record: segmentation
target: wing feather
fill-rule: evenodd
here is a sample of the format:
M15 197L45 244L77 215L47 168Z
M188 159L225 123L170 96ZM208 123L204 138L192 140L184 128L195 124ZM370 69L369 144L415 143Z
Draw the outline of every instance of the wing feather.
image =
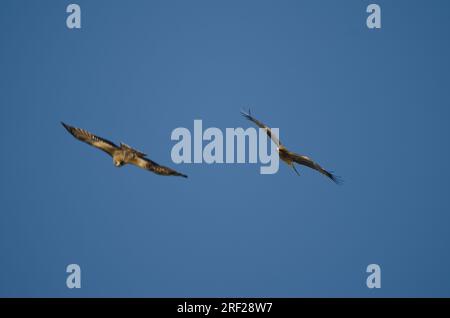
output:
M170 168L162 166L151 160L150 159L137 156L136 156L132 159L131 159L129 163L139 167L146 170L153 172L160 175L169 176L180 176L186 178L187 178L187 175L185 175L174 170Z
M295 162L302 165L306 166L319 172L323 174L329 178L337 184L338 184L342 183L342 179L339 177L321 167L321 166L308 157L306 156L300 155L290 152L289 153L289 157Z
M123 149L125 149L135 153L139 156L141 157L145 157L148 155L144 153L126 144L122 142L121 141L120 146Z
M62 122L61 123L65 129L73 136L79 140L84 142L105 152L111 156L113 156L114 153L118 148L113 142L97 136L85 130L79 128L73 127Z
M273 134L272 133L271 129L266 125L252 117L249 110L248 114L243 111L241 111L241 114L247 119L251 121L261 128L264 129L269 138L279 147L281 146L281 143L277 136Z

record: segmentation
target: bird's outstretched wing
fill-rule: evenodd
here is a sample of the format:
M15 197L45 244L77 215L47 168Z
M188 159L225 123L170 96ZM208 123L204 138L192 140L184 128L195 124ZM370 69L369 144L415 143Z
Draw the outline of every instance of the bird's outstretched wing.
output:
M147 158L136 156L129 163L137 166L143 169L148 170L157 174L167 176L180 176L186 178L187 178L187 175L185 175L174 170L170 168L162 166L151 160Z
M326 170L309 158L305 156L296 154L291 152L289 152L289 157L295 162L313 169L323 174L329 178L337 184L341 184L342 183L342 179L341 178Z
M126 144L122 142L121 141L120 146L123 150L124 149L128 150L136 154L141 157L145 157L148 155L144 153Z
M249 109L248 113L245 112L241 110L241 114L247 119L251 121L261 128L264 129L269 138L279 147L281 146L281 143L277 136L273 134L270 128L261 122L252 117Z
M85 130L79 128L73 127L61 122L65 129L72 135L79 140L84 142L105 152L111 156L113 156L114 152L119 148L115 144L107 140L97 136Z

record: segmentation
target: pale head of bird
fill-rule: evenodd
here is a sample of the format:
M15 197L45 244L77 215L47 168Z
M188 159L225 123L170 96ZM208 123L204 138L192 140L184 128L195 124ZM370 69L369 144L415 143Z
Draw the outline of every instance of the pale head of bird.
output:
M124 163L123 161L119 160L115 160L117 159L113 160L115 166L117 167L121 167Z

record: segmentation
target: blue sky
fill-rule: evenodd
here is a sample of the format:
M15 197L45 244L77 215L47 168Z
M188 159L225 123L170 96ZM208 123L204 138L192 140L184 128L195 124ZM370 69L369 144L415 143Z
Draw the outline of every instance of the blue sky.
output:
M300 297L309 296L450 296L449 213L449 101L450 48L448 23L449 1L375 1L382 7L382 30L370 30L365 26L367 1L81 1L82 30L68 30L65 24L67 1L5 1L0 6L0 139L2 146L0 173L0 296L139 296L143 297L254 296ZM345 185L337 186L316 172L302 168L300 178L284 165L276 175L259 175L259 165L174 164L170 158L172 130L179 127L193 128L193 119L203 119L203 127L251 127L239 114L241 108L250 106L256 118L280 129L281 140L292 150L310 156L345 179ZM115 168L108 156L73 139L60 125L61 120L117 142L124 142L146 152L154 161L173 167L189 175L189 179L160 177L133 167ZM67 264L80 264L82 272L82 289L70 290L65 286ZM380 264L382 272L382 289L370 290L365 286L367 264Z

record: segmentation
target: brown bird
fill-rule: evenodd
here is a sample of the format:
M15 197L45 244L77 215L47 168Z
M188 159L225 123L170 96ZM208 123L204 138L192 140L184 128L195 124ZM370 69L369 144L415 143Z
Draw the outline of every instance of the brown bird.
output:
M126 164L131 164L143 169L165 176L179 176L187 178L187 176L170 168L162 166L151 160L146 157L147 155L121 142L119 147L112 142L97 136L85 130L79 128L73 127L61 122L65 129L73 136L79 140L84 142L105 152L113 158L113 162L116 167L120 167Z
M260 128L264 129L269 138L274 142L277 147L280 159L293 168L297 175L300 175L294 164L295 163L306 166L315 170L323 174L329 178L337 184L343 183L341 179L330 172L326 170L309 158L305 156L294 153L285 148L281 143L277 136L274 135L269 127L252 117L249 110L248 114L241 110L242 115L249 120L256 124Z

